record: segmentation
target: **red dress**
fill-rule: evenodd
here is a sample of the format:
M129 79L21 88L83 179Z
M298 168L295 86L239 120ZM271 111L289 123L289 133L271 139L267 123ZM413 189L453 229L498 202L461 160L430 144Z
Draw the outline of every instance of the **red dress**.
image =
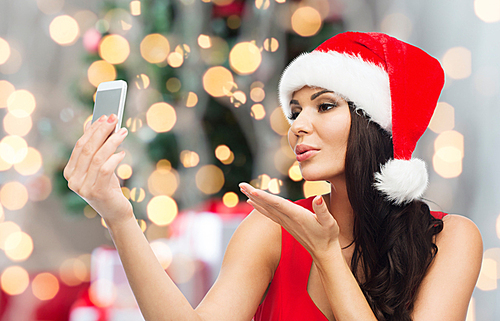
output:
M307 285L312 264L312 258L308 251L292 236L282 227L282 246L280 262L276 270L265 299L258 308L254 317L254 321L319 321L327 321L326 317L317 307L310 297L307 291ZM313 211L312 204L314 197L309 198L297 201L296 204L300 205L309 210ZM447 214L440 212L432 212L433 216L440 219Z

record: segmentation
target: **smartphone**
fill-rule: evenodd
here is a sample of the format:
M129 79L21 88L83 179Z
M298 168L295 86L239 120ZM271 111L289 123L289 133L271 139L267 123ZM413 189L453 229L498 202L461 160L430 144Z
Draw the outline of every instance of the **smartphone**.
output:
M122 80L117 80L115 81L103 82L98 85L93 112L92 123L93 123L103 115L111 116L111 114L115 114L118 119L115 130L116 133L121 127L127 90L127 83Z

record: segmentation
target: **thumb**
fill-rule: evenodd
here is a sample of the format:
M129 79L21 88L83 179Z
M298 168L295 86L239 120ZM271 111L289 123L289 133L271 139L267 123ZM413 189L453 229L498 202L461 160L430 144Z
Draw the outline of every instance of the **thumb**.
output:
M315 213L320 224L323 224L329 222L332 218L332 216L327 207L325 202L323 198L323 196L319 195L313 199L313 209Z

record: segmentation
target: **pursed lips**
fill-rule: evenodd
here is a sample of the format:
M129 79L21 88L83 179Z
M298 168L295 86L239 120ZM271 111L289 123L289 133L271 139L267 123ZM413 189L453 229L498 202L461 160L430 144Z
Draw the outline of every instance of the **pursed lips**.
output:
M300 162L305 160L311 157L317 153L320 150L313 147L304 144L300 144L295 147L295 152L297 161Z

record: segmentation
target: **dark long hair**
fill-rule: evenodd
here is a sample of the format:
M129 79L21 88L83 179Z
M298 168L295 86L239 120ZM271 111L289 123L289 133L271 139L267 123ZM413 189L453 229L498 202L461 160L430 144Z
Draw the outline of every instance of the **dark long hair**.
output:
M369 120L362 112L356 111L353 103L349 102L351 117L351 124L346 153L345 167L346 185L349 199L355 215L353 232L354 240L354 248L351 264L352 271L374 313L378 320L393 320L402 321L411 320L410 316L413 308L417 289L438 250L433 237L443 229L443 220L436 219L431 215L428 205L418 199L401 206L393 205L374 187L374 173L380 171L380 166L393 157L393 146L391 136L377 124ZM357 267L361 268L361 274Z

